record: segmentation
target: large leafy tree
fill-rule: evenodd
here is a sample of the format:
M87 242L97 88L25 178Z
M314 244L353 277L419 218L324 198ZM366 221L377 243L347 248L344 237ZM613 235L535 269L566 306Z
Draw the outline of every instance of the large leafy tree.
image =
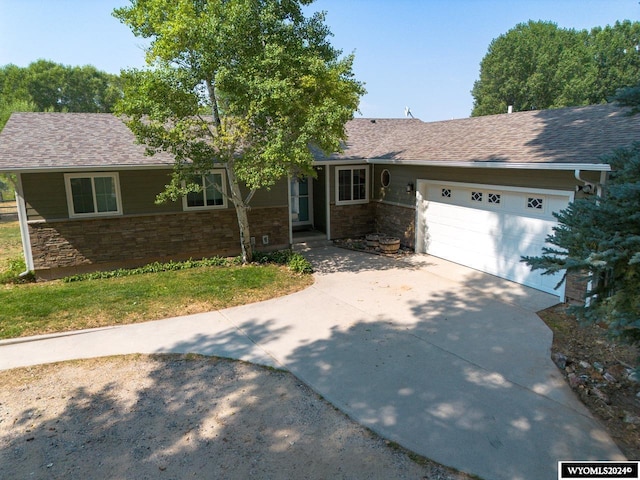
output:
M606 323L611 333L633 343L640 343L640 142L631 147L614 151L606 160L613 168L604 196L577 199L564 210L555 215L559 223L547 240L552 246L544 249L540 257L523 257L524 261L534 269L540 269L547 273L565 271L565 279L567 274L579 275L589 279L591 288L586 297L586 304L571 308L580 318L590 323Z
M640 77L640 22L618 22L613 26L580 31L559 28L554 22L530 21L518 25L492 41L480 67L480 78L475 82L472 92L474 99L473 116L504 113L510 104L517 111L585 105L607 102L620 88L635 85Z
M0 68L0 130L4 125L12 111L97 112L106 113L112 111L115 104L122 94L119 76L100 71L92 66L67 66L44 60L39 60L24 68L9 64Z
M252 252L247 211L254 192L260 188L269 188L279 179L290 174L313 175L311 148L327 152L338 151L345 134L345 123L352 117L365 90L352 76L352 56L343 57L328 41L330 33L320 12L306 18L302 9L314 0L131 0L131 6L116 9L113 15L132 28L134 34L151 40L147 51L148 69L124 71L125 95L118 109L139 141L147 145L149 153L166 150L176 158L172 184L159 196L159 200L176 199L188 192L202 188L188 181L195 174L204 174L217 165L225 168L230 191L229 197L237 212L243 261L251 261Z

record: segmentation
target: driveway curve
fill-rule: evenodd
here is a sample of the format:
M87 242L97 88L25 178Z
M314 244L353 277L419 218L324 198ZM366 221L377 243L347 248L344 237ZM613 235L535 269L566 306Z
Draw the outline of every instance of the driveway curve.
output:
M316 269L316 283L306 290L285 297L219 311L146 323L0 342L0 369L78 358L131 353L190 352L234 358L287 369L358 422L413 451L448 466L488 479L528 479L557 478L558 460L621 460L625 459L606 432L571 392L550 358L551 332L535 313L558 302L559 298L433 257L417 255L398 260L324 246L304 252Z

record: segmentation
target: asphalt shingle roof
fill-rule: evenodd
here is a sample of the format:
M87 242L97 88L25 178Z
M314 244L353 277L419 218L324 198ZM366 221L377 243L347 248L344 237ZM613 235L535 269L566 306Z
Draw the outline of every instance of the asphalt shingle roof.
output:
M629 116L626 111L614 105L597 105L593 106L522 112L427 123L411 119L384 120L354 119L347 126L349 138L344 153L332 156L333 160L359 158L409 161L414 160L441 162L571 163L602 163L601 156L609 153L615 148L629 145L635 141L640 141L640 115Z
M427 123L414 119L354 119L347 124L348 137L344 152L328 157L333 160L360 160L367 159L397 161L463 162L547 163L576 163L585 164L602 163L602 156L617 148L640 140L640 115L629 116L625 110L613 105L592 106L523 112ZM143 145L136 144L133 135L120 119L110 114L74 113L14 113L0 135L0 171L52 169L115 168L172 164L172 158L166 153L147 156Z
M0 170L66 168L123 167L166 164L173 165L173 159L167 154L145 155L145 146L136 143L134 135L120 119L111 114L87 113L13 113L0 135Z

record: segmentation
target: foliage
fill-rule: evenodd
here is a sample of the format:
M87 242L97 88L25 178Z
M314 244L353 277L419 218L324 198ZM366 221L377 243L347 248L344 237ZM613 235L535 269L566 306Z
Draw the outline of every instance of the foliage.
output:
M24 259L21 257L17 257L5 260L7 266L0 271L0 285L5 284L12 284L29 283L35 281L35 277L32 271L23 276L19 276L26 271L26 265Z
M164 262L155 262L136 268L127 269L123 268L114 270L93 272L69 276L64 278L63 282L68 283L80 281L127 277L129 276L152 273L175 271L206 267L227 267L241 263L241 258L212 257L198 260L191 259L179 262L174 261ZM287 265L292 272L297 273L312 273L312 268L309 262L300 254L289 250L283 250L270 253L256 253L255 260L259 263L272 263L282 265Z
M0 123L1 128L8 117L5 111L29 111L86 112L108 113L112 111L115 104L122 94L119 76L103 72L90 65L82 66L67 66L44 60L37 60L25 68L10 64L0 68Z
M473 117L506 112L509 105L516 111L596 104L605 102L615 94L618 89L635 85L640 75L640 22L616 22L615 26L597 27L590 31L559 28L555 23L541 21L529 21L518 25L492 41L481 63L480 78L475 82L472 92L474 98Z
M282 265L287 265L292 272L300 274L308 274L313 273L313 267L307 259L299 253L291 250L282 250L268 253L260 252L256 252L254 259L260 263L274 263Z
M573 308L579 319L594 323L606 323L611 334L622 338L632 343L640 343L640 253L640 148L640 142L630 148L617 150L604 160L613 168L604 198L586 198L575 200L564 210L555 215L559 223L547 240L553 247L544 248L541 257L522 257L533 270L540 269L546 274L564 270L568 273L588 276L592 283L592 289L587 295L587 304Z
M186 261L178 262L173 261L161 263L162 262L154 262L141 267L128 269L122 268L114 270L93 272L69 276L64 278L63 282L68 283L87 280L93 280L124 277L143 274L184 270L193 268L230 266L238 262L232 259L217 257L199 259L197 260L190 259Z
M199 187L190 184L191 175L206 173L214 167L225 168L230 189L229 198L237 213L244 262L252 260L247 210L255 189L271 187L279 179L291 174L313 175L311 146L328 153L340 150L340 143L346 136L344 126L356 110L363 87L352 76L353 55L340 59L341 52L331 47L328 41L330 33L324 22L324 14L316 13L307 19L301 9L313 0L131 0L131 6L116 9L113 14L131 28L135 35L150 39L147 55L148 69L124 72L125 95L117 110L126 117L128 125L140 142L146 144L150 154L165 150L176 158L173 181L159 197L160 201L175 200Z

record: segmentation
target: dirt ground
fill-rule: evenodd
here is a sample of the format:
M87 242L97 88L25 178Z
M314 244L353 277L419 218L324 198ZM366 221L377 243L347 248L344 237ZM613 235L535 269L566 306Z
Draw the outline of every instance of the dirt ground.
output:
M288 373L236 361L196 356L145 356L137 355L62 363L0 372L0 478L5 479L239 479L408 479L461 480L471 478L416 456L381 438L351 420Z
M599 419L622 451L631 460L640 460L640 381L634 381L629 377L640 353L637 348L619 344L612 341L607 337L605 329L598 325L582 326L574 318L566 314L566 306L561 305L539 313L539 315L554 332L552 351L552 357L563 373L570 386L595 417Z
M349 419L290 374L237 361L191 355L142 356L138 355L53 364L0 372L0 479L174 479L195 478L228 479L400 479L469 480L468 476L421 458L383 439ZM638 351L609 341L599 326L581 327L558 306L540 314L554 332L553 356L578 396L608 430L628 459L640 460L640 384L627 377Z

